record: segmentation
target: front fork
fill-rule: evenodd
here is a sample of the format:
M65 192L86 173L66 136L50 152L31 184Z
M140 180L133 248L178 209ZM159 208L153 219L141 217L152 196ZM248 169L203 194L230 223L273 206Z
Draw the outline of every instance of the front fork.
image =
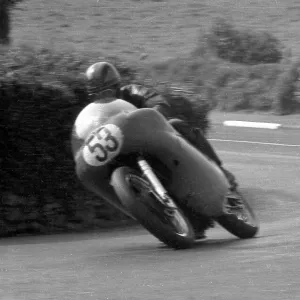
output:
M177 208L177 206L161 183L160 181L147 161L141 156L140 156L137 161L142 173L146 178L151 185L156 195L156 198L166 207L165 212L167 214L171 216L172 216L174 212Z

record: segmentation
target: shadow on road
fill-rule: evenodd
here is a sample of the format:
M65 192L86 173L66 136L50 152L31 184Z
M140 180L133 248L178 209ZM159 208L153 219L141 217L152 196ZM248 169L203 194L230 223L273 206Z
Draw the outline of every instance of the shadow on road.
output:
M34 235L21 235L13 237L4 237L0 239L0 247L8 245L14 245L35 244L62 243L69 243L78 241L93 240L97 240L101 241L102 238L118 237L127 236L133 233L137 233L146 231L138 224L134 225L128 226L108 229L107 228L103 229L92 230L83 232L60 233L41 235L38 234Z
M202 249L206 250L208 249L212 250L235 245L242 245L240 244L250 243L251 241L259 239L264 237L257 237L250 239L241 239L234 237L230 238L223 239L208 239L201 241L196 241L195 245L191 249L179 250L174 250L177 251L198 251ZM169 248L163 244L162 244L157 248L166 249L172 249L170 248Z
M80 241L94 241L96 244L99 240L99 245L102 243L103 239L108 240L112 238L124 238L127 244L132 244L133 242L136 248L144 244L145 237L141 241L135 236L140 235L145 236L149 234L139 225L128 226L108 229L101 229L92 231L76 233L65 233L49 235L33 235L12 237L8 237L0 239L0 247L4 247L10 245L43 244L62 243L72 243ZM299 216L299 210L300 210L298 198L294 195L281 190L244 187L241 188L241 192L251 205L257 214L262 227L266 224L264 223L285 221L292 218L295 213ZM225 239L209 239L197 242L194 248L186 251L192 251L209 248L212 249L239 243L243 243L243 241L234 237L230 237ZM145 248L149 249L160 248L169 248L162 246L158 246L155 242L150 244L147 242Z

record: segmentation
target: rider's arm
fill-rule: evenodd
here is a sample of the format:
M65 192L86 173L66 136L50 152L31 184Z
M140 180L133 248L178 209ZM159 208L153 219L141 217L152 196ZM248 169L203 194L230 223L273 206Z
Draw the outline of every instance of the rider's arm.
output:
M143 108L144 106L145 99L144 94L145 96L145 91L142 89L143 87L139 85L131 84L132 85L127 85L121 88L120 91L120 98L134 105L138 108Z
M148 88L141 85L131 84L121 88L121 99L129 102L139 108L153 108L161 113L167 118L169 118L171 114L171 107L165 98L159 94L155 89Z

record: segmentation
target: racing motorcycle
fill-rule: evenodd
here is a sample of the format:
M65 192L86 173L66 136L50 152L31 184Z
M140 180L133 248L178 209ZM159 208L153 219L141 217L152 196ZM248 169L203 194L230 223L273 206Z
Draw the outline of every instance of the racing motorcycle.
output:
M107 104L103 112L107 112L105 117L98 121L97 126L88 137L82 148L81 155L84 162L92 169L97 169L100 189L106 190L112 188L119 202L114 205L137 221L160 241L173 248L180 249L192 247L196 240L195 235L197 223L202 218L216 222L232 234L242 239L254 237L259 229L259 223L253 210L245 199L240 194L239 201L232 201L230 197L229 184L223 173L218 167L178 133L158 111L149 108L139 109L120 99ZM109 178L108 184L102 182L101 177Z

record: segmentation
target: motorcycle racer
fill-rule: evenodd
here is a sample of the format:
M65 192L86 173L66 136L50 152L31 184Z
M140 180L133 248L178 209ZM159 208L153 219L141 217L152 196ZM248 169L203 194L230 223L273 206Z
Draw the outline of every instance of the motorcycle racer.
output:
M94 120L99 123L98 116L101 112L103 104L115 101L119 101L119 105L123 105L125 110L133 108L153 108L162 114L169 122L184 138L216 164L222 171L230 184L231 190L235 190L237 186L235 178L230 172L223 168L222 162L200 129L192 127L184 121L179 119L172 119L171 107L164 97L153 90L140 85L133 84L121 87L121 77L118 71L112 64L105 62L98 62L87 68L85 75L87 83L87 87L90 103L79 114L73 126L72 139L72 149L75 161L80 149L91 132L98 124L92 124ZM92 177L95 175L87 176L85 171L78 165L76 168L77 175L87 189L97 194L97 178ZM128 213L121 207L115 204L119 202L113 191L109 186L109 178L101 178L101 183L107 182L107 187L105 198L113 205L128 215ZM201 220L196 225L196 239L205 238L205 230L213 225L210 219L200 218Z
M111 64L107 62L96 62L87 69L85 74L87 82L88 93L91 101L108 101L100 99L105 99L104 95L113 91L117 97L130 103L139 108L153 108L160 112L179 133L196 148L210 159L216 163L225 175L231 187L232 192L236 189L237 185L234 175L223 167L223 163L209 142L205 137L200 128L192 127L186 122L178 118L173 118L172 113L172 108L166 99L155 90L141 85L132 84L121 87L121 76L115 67Z

